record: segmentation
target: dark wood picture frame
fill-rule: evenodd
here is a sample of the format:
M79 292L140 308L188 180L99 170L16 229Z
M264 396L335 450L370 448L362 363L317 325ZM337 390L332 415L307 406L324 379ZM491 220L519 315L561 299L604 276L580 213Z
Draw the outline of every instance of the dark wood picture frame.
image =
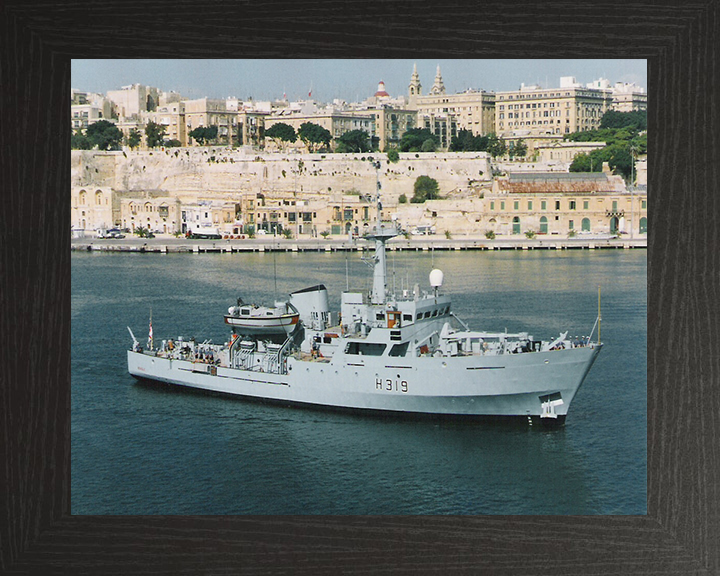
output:
M0 4L0 226L0 332L4 341L0 346L0 574L336 574L377 573L560 574L719 574L720 570L720 362L716 308L719 290L718 203L720 112L720 16L717 0L658 4L652 1L585 3L440 3L272 3L120 2L52 3L6 0ZM70 59L96 57L153 58L278 58L287 57L644 58L648 60L650 183L648 314L648 510L647 516L555 517L551 516L355 517L299 516L155 517L70 516L70 121Z

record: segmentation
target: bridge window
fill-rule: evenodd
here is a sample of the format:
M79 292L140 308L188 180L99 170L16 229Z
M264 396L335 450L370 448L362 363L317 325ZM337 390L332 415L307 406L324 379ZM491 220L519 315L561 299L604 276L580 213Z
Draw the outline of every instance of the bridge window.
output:
M373 356L382 356L387 346L386 344L380 343L354 342L349 342L345 350L346 354Z
M393 345L389 353L389 356L394 357L403 357L406 355L409 344L409 342L405 342L405 343Z

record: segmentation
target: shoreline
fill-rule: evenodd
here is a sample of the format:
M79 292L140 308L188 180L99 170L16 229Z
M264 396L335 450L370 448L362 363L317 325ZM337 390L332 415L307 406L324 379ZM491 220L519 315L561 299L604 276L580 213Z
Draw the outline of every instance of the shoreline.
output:
M133 252L142 253L211 253L278 252L333 252L360 251L373 248L373 242L362 239L329 239L315 238L298 240L272 237L238 240L192 240L171 236L160 235L152 239L129 237L118 239L76 238L71 240L71 251ZM637 238L579 238L547 237L530 239L480 238L465 237L456 239L426 237L418 239L394 239L387 243L387 251L413 251L508 250L574 250L615 249L647 249L647 237Z

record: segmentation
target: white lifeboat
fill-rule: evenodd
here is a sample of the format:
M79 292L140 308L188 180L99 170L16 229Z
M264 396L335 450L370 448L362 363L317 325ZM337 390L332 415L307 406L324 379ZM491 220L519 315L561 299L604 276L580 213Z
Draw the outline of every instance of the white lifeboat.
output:
M225 316L225 323L235 328L237 332L250 335L290 334L297 326L299 319L299 311L288 302L276 302L274 307L261 306L243 303L239 298L237 306L231 306Z

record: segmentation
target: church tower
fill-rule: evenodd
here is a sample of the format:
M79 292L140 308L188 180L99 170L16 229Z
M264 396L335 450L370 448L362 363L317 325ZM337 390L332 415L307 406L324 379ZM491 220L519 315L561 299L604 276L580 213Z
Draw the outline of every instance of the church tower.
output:
M440 95L445 94L445 89L440 70L440 66L438 64L435 80L430 92L431 95Z
M421 85L418 73L416 64L415 63L409 86L409 103L412 107L414 105L417 97L421 95Z

